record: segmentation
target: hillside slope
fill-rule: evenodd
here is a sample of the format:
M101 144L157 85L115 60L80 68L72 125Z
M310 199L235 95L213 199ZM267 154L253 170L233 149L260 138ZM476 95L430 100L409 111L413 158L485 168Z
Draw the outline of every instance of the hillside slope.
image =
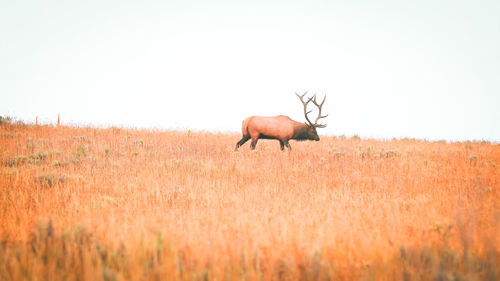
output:
M337 137L322 137L320 142L291 142L292 152L281 152L277 141L260 140L255 153L246 144L237 152L232 151L240 135L195 132L132 130L116 128L103 129L4 124L0 128L0 241L0 280L151 280L157 278L172 280L269 280L273 279L304 280L332 279L341 280L450 280L498 280L500 263L500 146L484 142L447 143L412 140L384 141Z

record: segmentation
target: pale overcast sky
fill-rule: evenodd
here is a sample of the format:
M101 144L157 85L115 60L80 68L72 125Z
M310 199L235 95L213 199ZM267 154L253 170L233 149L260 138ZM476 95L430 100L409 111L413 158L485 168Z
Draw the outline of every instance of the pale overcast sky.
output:
M63 123L77 125L111 126L239 132L243 118L252 115L287 115L298 121L304 120L301 104L294 94L306 91L328 96L323 110L331 115L327 118L328 127L319 131L323 135L355 135L380 138L407 137L432 140L500 140L500 1L181 1L16 1L0 2L0 114L31 122L38 116L42 122L55 122L59 112Z

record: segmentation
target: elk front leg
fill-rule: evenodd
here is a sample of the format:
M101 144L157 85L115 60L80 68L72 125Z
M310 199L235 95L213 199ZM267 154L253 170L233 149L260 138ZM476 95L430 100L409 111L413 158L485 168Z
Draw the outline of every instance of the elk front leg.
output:
M283 141L281 140L279 140L280 146L281 151L284 151L284 145L285 145Z
M291 152L291 147L288 140L285 140L283 141L285 146L288 148L289 152Z

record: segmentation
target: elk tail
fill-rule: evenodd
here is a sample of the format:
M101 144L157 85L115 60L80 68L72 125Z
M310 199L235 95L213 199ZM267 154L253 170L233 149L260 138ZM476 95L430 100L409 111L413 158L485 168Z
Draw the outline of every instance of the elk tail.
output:
M249 118L247 118L243 120L242 125L242 132L243 136L249 136L248 126Z

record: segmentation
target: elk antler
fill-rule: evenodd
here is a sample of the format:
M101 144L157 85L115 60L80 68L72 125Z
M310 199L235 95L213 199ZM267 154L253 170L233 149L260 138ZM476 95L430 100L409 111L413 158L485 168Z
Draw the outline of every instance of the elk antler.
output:
M314 126L312 122L309 119L307 114L308 114L313 110L307 111L307 105L311 100L312 102L312 98L310 98L306 101L308 102L304 102L303 97L307 94L307 90L303 95L299 95L296 93L295 93L299 98L301 101L303 105L305 117L310 126Z
M328 114L323 116L321 115L322 107L326 99L326 94L324 97L323 101L319 104L317 103L316 98L316 94L315 94L312 99L312 102L318 107L319 113L318 111L318 116L315 121L314 123L314 127L320 128L324 128L328 125L326 124L320 124L316 123L318 122L320 118L325 118L329 115Z
M296 94L299 98L303 104L305 117L310 126L318 128L325 128L327 124L318 124L319 119L328 117L328 114L323 116L321 114L322 107L326 99L326 94L323 100L320 104L317 103L316 98L316 94L315 94L305 102L302 98L308 93L306 92L302 95L298 95L296 92ZM312 110L307 111L307 106L310 101L311 103L311 101L317 106L319 111L318 116L315 121L314 123L309 120L308 115Z

